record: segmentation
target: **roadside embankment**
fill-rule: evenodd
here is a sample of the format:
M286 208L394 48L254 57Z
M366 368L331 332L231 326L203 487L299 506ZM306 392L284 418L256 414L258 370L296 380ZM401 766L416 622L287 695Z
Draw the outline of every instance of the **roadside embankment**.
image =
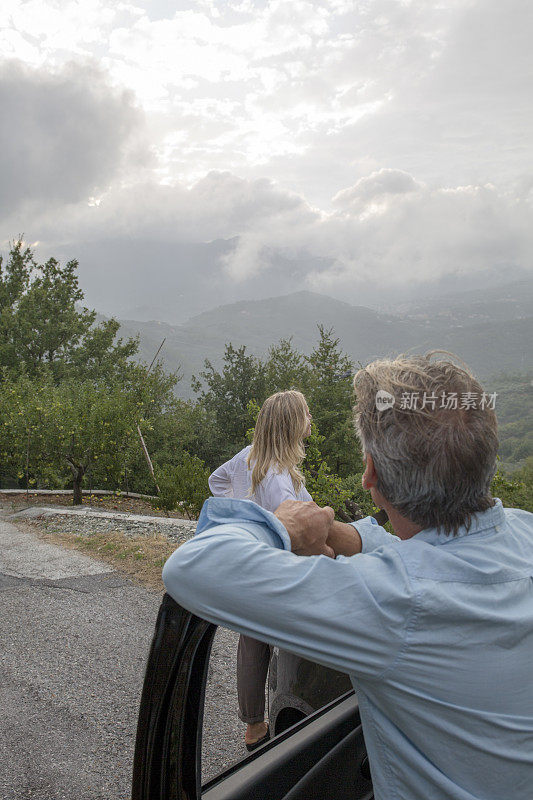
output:
M20 528L29 528L41 538L67 548L79 550L109 564L132 579L148 588L161 592L164 588L161 579L161 570L166 560L179 545L191 538L196 527L196 522L182 519L149 516L116 512L105 512L88 507L79 508L67 508L32 506L15 512L3 509L2 517Z
M89 533L121 532L128 537L138 535L145 536L163 535L179 544L191 537L195 530L197 522L175 518L171 518L103 511L89 507L75 508L62 508L42 506L33 506L13 513L9 517L14 523L18 519L23 519L37 524L45 530L50 530Z

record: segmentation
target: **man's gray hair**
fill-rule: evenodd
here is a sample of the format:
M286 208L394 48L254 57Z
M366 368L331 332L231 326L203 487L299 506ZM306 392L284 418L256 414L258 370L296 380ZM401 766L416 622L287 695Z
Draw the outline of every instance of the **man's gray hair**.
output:
M498 447L496 414L487 404L483 388L467 368L463 369L450 360L432 360L435 355L444 351L434 351L423 356L405 356L375 361L357 372L354 379L356 397L355 422L363 450L372 456L377 475L377 489L398 512L424 528L437 527L455 534L462 525L469 526L472 514L485 510L493 504L489 486L495 472ZM395 398L387 405L376 403L376 394L381 390ZM465 397L478 400L473 404L465 401ZM417 408L408 407L414 405L413 397L417 397ZM449 400L456 396L457 408Z

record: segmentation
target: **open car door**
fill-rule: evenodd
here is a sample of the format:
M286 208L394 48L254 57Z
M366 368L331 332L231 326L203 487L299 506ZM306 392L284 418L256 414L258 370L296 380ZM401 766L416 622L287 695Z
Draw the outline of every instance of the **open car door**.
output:
M140 707L134 760L132 800L269 800L372 800L372 787L355 694L349 692L282 733L201 787L201 749L203 710L210 653L216 627L180 607L169 595L165 595L159 613L148 661Z

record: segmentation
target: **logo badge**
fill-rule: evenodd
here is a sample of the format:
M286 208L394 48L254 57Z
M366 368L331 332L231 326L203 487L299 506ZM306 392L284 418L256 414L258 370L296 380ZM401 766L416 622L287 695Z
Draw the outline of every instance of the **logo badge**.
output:
M375 403L377 410L381 412L393 407L395 403L395 399L392 394L384 390L379 390L376 394Z

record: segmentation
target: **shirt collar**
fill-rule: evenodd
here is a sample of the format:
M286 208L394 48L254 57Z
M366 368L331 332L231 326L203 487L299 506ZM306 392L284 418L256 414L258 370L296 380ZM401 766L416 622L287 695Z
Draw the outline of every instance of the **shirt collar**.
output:
M485 511L472 515L471 523L468 529L464 525L459 528L457 534L446 533L442 528L432 528L424 529L413 537L413 539L425 541L432 544L444 544L448 542L467 535L472 535L490 529L496 529L505 523L505 515L501 500L495 497L495 505Z
M219 497L209 497L203 505L197 526L196 533L200 533L214 525L239 522L253 522L265 525L279 535L285 549L291 550L290 538L285 528L275 515L250 500Z

